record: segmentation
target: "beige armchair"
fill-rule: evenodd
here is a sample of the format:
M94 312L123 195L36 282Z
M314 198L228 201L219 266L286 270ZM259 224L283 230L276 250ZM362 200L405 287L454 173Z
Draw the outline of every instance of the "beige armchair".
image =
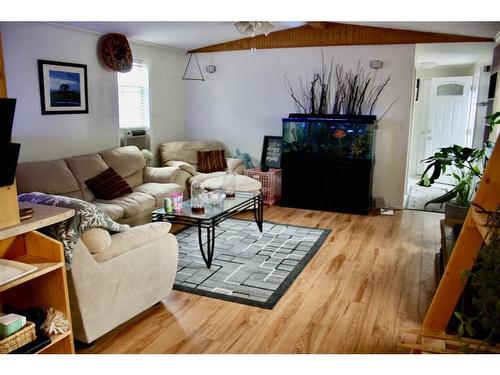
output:
M177 181L186 180L184 195L189 197L191 183L195 180L205 180L214 177L221 176L227 171L218 171L210 173L202 173L197 171L197 163L198 165L197 154L198 151L218 150L225 150L227 169L232 171L238 174L242 174L245 169L245 165L241 159L227 157L228 152L224 145L220 142L215 140L208 140L204 141L179 141L163 143L160 147L161 165L168 167L176 167L180 169L180 176L177 176Z
M178 247L175 236L169 233L170 223L151 223L130 228L129 230L111 235L104 229L91 229L83 233L74 250L71 269L68 273L68 283L74 334L75 339L85 343L91 342L155 304L171 292L177 269Z

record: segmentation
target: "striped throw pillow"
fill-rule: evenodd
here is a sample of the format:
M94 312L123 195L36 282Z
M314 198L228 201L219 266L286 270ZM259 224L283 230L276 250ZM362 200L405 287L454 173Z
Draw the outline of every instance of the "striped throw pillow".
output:
M225 150L212 150L210 151L197 151L198 167L198 172L207 173L218 171L227 170L227 165L225 157Z
M85 183L89 189L93 192L96 198L100 199L109 200L117 198L129 193L132 193L132 189L128 183L111 167L98 175L85 181Z

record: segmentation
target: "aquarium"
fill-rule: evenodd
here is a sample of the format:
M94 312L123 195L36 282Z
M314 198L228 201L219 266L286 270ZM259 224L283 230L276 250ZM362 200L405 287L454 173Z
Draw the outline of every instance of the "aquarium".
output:
M291 116L283 119L283 156L290 154L309 156L316 155L320 155L327 158L345 158L372 159L374 152L374 133L376 120L376 116L346 116L342 115L336 116L289 115Z

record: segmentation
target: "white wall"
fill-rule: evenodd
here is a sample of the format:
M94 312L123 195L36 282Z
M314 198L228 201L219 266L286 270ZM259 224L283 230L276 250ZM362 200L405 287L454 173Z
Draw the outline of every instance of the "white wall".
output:
M17 103L13 135L13 141L21 143L20 161L44 160L100 151L109 148L119 146L118 109L116 74L102 67L98 60L97 44L100 35L41 23L15 22L0 24L7 81L8 96L17 98ZM150 70L152 144L156 150L158 144L173 138L180 137L183 132L183 112L184 100L183 85L181 79L184 64L184 53L159 47L131 44L134 54L150 62ZM37 65L39 59L87 64L89 108L89 114L41 115Z
M416 69L417 74L417 78L423 79L427 78L440 77L446 77L469 76L473 76L475 69L475 64L462 64L460 65L448 65L438 66L429 69L421 68Z
M321 48L295 48L249 51L239 51L197 55L203 70L207 64L215 64L218 70L213 74L204 73L206 82L186 81L186 133L188 139L220 139L233 152L237 148L250 154L254 160L260 160L263 135L281 135L282 124L281 119L296 110L284 86L284 73L294 85L301 78L307 83L313 72L321 69ZM369 70L369 60L383 60L384 66L377 75L391 75L392 79L374 111L379 117L395 98L399 99L382 121L376 135L376 160L373 187L373 197L384 197L387 205L402 207L403 203L406 158L413 78L414 45L388 45L384 46L348 46L322 48L327 63L334 56L334 63L343 63L355 69L358 63Z
M474 119L474 127L472 143L472 148L482 148L483 142L487 111L488 92L490 77L490 72L484 70L485 66L490 64L479 63L475 65L474 82L476 93L476 97L472 104L473 112L475 108Z
M159 146L161 143L184 138L185 133L184 114L185 97L184 92L185 87L184 82L181 78L183 74L185 66L185 52L135 43L130 43L134 58L142 59L149 64L150 105L151 123L151 149L155 155L157 165L159 165Z

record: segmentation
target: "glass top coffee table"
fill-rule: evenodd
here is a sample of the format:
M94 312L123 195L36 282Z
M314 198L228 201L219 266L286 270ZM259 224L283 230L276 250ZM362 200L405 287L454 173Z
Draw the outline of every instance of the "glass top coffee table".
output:
M191 200L184 201L182 205L182 210L167 213L163 207L152 212L152 218L153 222L166 221L173 223L197 226L198 230L199 247L207 268L211 267L215 246L215 227L223 221L243 211L249 210L253 211L255 220L260 231L262 233L263 215L263 198L261 193L237 192L234 198L225 198L220 205L206 205L204 214L196 214L191 211ZM204 228L207 232L206 252L205 252L202 236Z

